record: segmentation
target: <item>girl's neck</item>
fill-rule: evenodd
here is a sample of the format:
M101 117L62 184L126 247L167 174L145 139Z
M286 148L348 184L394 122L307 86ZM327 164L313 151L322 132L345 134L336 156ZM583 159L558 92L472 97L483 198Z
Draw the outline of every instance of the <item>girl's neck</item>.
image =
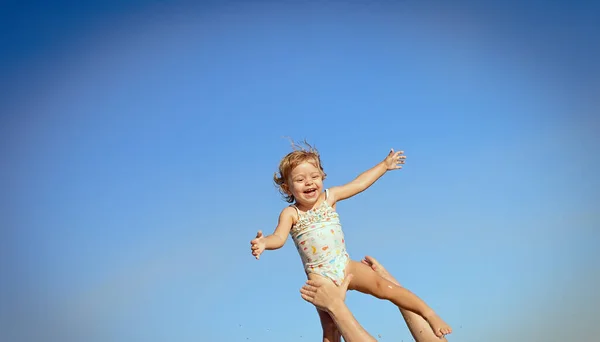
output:
M295 202L294 205L300 210L304 212L306 212L315 208L322 204L323 201L320 201L320 197L315 203L311 205L309 204L302 204L298 202Z
M305 212L309 210L313 209L314 205L313 207L310 207L306 205L300 204L297 202L293 204L301 211Z

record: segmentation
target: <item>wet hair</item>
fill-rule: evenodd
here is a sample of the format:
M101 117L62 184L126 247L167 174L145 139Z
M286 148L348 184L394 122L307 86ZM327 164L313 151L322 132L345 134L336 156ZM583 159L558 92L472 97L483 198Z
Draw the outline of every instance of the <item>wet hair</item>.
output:
M283 157L279 164L279 170L274 175L273 179L276 186L284 198L288 203L293 203L295 200L294 196L286 191L283 186L285 184L289 188L288 180L293 169L304 162L309 162L319 169L322 175L323 181L326 177L326 174L323 169L319 154L316 148L308 144L305 139L301 145L298 144L291 140L293 151Z

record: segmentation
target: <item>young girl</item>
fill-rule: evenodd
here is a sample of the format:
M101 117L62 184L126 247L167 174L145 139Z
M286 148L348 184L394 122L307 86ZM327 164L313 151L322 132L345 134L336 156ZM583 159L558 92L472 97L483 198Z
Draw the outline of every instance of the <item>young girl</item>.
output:
M265 237L260 230L251 242L252 253L258 260L264 250L273 250L281 248L286 243L287 235L291 235L302 260L308 279L325 277L340 285L346 274L353 274L349 289L372 295L380 299L387 299L400 308L412 311L421 316L427 321L437 336L442 336L451 332L451 328L428 306L412 292L385 279L365 264L351 260L346 250L344 237L338 215L335 210L337 202L347 199L365 190L388 171L402 168L404 161L403 151L396 152L392 149L384 160L360 175L348 184L323 190L323 182L326 177L317 150L305 143L308 148L297 148L282 159L279 166L279 173L275 173L274 180L286 201L293 204L281 210L278 224L273 234ZM340 335L328 313L318 310L323 330L323 342L340 341Z

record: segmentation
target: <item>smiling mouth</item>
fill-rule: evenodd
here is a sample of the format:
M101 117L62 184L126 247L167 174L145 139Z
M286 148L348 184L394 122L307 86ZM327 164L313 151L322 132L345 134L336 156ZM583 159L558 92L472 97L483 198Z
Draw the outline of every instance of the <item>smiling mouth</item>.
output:
M306 194L310 194L314 192L315 191L317 190L314 188L310 188L312 189L305 190L304 193Z

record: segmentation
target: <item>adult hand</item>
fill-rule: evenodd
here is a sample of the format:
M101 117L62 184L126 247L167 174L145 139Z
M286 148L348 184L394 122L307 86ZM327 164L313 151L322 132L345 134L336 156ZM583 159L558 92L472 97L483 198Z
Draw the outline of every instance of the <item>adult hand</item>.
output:
M353 275L349 274L345 278L341 284L337 287L331 280L320 277L316 279L308 280L304 286L300 290L302 298L322 310L329 311L336 305L344 302L348 287Z

